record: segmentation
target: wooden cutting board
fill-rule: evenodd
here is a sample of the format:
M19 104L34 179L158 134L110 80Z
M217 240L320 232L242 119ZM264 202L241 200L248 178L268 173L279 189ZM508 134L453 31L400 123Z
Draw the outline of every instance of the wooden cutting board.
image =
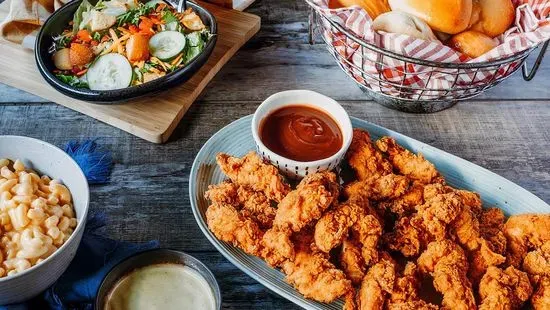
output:
M207 62L190 80L183 84L149 97L144 97L132 100L122 104L112 105L97 105L71 98L60 93L46 83L36 68L33 51L7 41L0 39L0 82L36 95L87 115L154 143L162 143L166 142L187 110L215 75L239 49L246 42L259 31L261 21L258 16L224 8L211 4L198 2L215 15L218 25L218 38L216 46ZM0 20L4 19L8 13L11 0L0 3ZM17 67L13 64L17 59Z

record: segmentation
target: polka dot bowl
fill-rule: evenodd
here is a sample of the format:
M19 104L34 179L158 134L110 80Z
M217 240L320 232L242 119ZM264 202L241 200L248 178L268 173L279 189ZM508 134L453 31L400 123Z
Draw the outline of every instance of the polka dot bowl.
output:
M253 137L256 147L256 152L267 161L278 167L283 174L292 179L299 179L316 172L330 170L337 168L345 155L351 143L353 131L349 116L343 107L336 101L324 95L308 90L291 90L274 94L265 100L257 109L252 119L251 128ZM276 153L267 148L260 138L260 127L264 118L271 114L274 111L289 105L305 105L313 107L322 111L331 116L339 126L342 133L343 142L341 147L338 152L327 158L319 160L306 162L298 161L287 158Z

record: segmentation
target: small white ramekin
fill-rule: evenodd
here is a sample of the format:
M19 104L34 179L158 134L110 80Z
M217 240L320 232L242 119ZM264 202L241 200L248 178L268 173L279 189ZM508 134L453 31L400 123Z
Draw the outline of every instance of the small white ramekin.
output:
M349 116L343 107L336 101L324 95L308 90L291 90L277 93L269 97L258 107L253 116L251 128L257 151L259 155L279 168L282 173L287 176L295 179L304 177L312 173L335 169L340 163L348 149L351 143L353 131ZM277 154L266 147L260 138L259 130L263 119L276 110L288 105L307 105L322 110L333 118L339 126L342 132L343 143L341 149L329 158L307 162L296 161Z

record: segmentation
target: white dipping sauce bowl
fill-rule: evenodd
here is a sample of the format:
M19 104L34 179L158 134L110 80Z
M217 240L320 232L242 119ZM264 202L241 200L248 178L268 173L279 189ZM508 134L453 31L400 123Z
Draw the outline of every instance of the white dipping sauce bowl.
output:
M77 219L77 226L67 241L50 256L40 263L20 273L7 277L0 278L0 305L22 302L38 295L52 285L65 271L74 257L81 240L84 230L89 204L89 189L85 175L75 161L62 150L46 142L32 138L17 136L0 136L0 158L5 158L13 160L21 160L27 168L33 169L41 175L47 175L53 179L59 179L70 190Z
M291 90L277 93L269 97L258 107L253 116L251 128L257 151L260 156L274 165L285 175L294 179L298 179L317 172L335 169L339 165L346 153L352 141L353 131L351 121L345 109L336 101L328 97L313 91L305 90ZM265 146L260 137L260 129L263 119L275 111L286 106L293 106L295 105L303 105L312 107L320 110L331 116L341 129L343 143L339 151L333 155L327 158L319 160L306 162L297 161L287 158L275 153Z

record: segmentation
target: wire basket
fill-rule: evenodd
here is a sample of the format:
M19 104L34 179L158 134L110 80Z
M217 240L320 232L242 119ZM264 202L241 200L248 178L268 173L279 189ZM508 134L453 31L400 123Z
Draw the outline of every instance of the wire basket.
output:
M448 63L428 61L405 56L389 51L366 42L347 30L341 25L311 8L309 19L309 33L310 43L314 44L314 35L319 34L326 44L327 49L335 59L343 71L350 77L375 101L388 107L402 111L420 113L427 113L436 112L451 107L459 101L472 98L497 85L522 67L523 77L526 81L530 81L536 74L548 45L549 41L545 42L530 72L527 68L526 59L538 46L525 50L508 57L494 61L474 63Z

